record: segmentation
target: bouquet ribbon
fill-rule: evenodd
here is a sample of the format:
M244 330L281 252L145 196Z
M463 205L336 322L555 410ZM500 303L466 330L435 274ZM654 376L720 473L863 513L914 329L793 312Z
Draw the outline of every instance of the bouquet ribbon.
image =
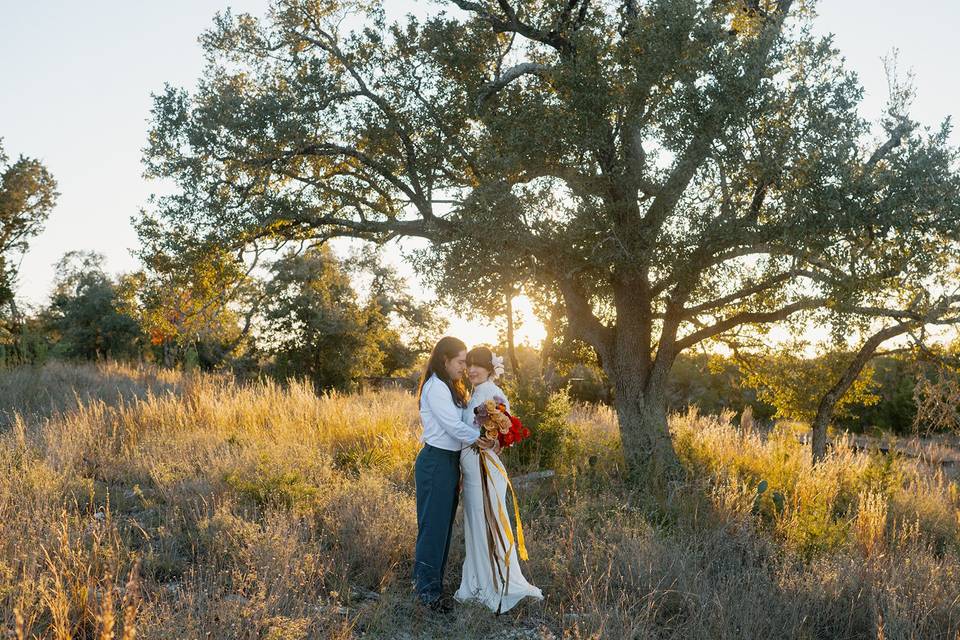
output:
M519 558L526 561L528 557L516 493L504 468L484 450L479 451L484 499L484 507L488 528L488 542L490 553L491 566L496 583L499 572L495 556L494 532L505 552L504 561L506 569L506 576L500 576L504 585L501 597L506 594L509 585L510 563L510 554L516 544ZM486 479L492 474L491 466L502 476L513 497L514 513L517 531L514 537L508 516L504 510L503 503L497 498L497 513L494 519L492 512L492 506ZM506 544L500 535L501 531L506 538Z

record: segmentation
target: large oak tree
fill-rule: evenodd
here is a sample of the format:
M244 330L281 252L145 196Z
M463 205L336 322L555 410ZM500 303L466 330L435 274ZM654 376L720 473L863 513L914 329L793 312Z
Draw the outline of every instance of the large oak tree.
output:
M627 468L652 478L667 479L679 468L667 427L664 396L668 374L679 353L744 325L777 322L798 312L860 301L881 279L901 277L910 256L958 224L958 182L944 130L929 132L887 117L879 140L857 111L862 91L830 42L810 35L810 3L781 0L751 3L717 0L451 0L446 11L389 25L376 2L277 0L266 19L223 14L201 39L210 64L193 93L170 86L156 96L146 160L148 174L176 179L182 191L159 202L157 220L183 245L238 249L261 239L356 237L382 243L398 237L426 238L431 248L419 254L421 273L449 295L474 304L503 300L505 283L558 300L569 334L592 347L613 387ZM903 250L879 252L871 274L837 268L877 239L892 241Z

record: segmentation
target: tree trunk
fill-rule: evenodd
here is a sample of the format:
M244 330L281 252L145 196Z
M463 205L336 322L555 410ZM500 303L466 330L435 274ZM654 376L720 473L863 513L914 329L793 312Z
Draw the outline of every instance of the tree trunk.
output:
M541 368L541 374L548 388L553 388L556 370L556 366L553 358L554 342L556 338L556 328L559 321L560 313L560 308L555 305L551 312L550 318L546 324L546 335L542 344L540 364Z
M643 372L636 366L621 368L610 377L614 388L614 405L617 411L623 452L628 476L634 481L665 491L669 482L681 478L682 471L669 431L666 410L665 389L659 386L644 388Z
M874 334L864 343L840 378L822 397L812 424L811 444L812 450L812 459L815 464L822 461L826 455L827 428L834 414L836 406L840 399L858 378L863 369L876 352L882 343L889 339L906 332L916 324L912 322L903 322L881 330Z
M821 401L812 424L811 442L812 450L812 458L814 463L820 462L825 458L826 452L826 444L827 428L835 410L836 400L828 401L825 396Z
M522 382L518 359L516 353L514 341L513 308L512 302L513 294L512 288L506 295L507 342L507 348L513 374L518 382Z
M163 359L164 367L170 369L174 367L175 363L175 357L174 346L169 339L164 341L163 346Z

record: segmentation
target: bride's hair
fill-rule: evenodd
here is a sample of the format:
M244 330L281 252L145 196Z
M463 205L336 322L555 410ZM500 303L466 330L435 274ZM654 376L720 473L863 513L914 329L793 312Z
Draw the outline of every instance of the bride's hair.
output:
M473 365L482 367L488 371L492 377L495 370L493 362L493 353L489 348L480 346L472 349L466 354L466 363L469 367Z
M466 406L468 395L463 379L450 380L446 367L446 361L455 357L461 352L466 350L466 344L454 337L447 336L440 339L435 346L421 376L418 387L417 394L418 406L421 397L424 384L434 374L447 385L450 390L456 405L461 408Z

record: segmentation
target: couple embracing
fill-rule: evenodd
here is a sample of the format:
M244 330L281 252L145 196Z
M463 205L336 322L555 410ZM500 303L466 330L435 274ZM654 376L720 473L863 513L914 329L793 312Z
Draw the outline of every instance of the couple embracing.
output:
M444 337L435 346L421 378L417 395L423 428L421 439L423 446L416 459L415 474L418 532L415 551L414 582L418 600L435 611L448 612L452 605L442 591L442 581L451 542L454 517L461 498L463 503L465 556L460 586L453 597L460 602L477 601L498 614L509 610L526 596L543 599L540 589L528 583L521 573L509 521L505 516L507 481L505 469L499 458L500 444L496 439L485 436L475 417L474 409L495 398L510 407L505 395L494 381L502 371L502 361L484 346L467 351L465 343L454 337ZM464 381L465 373L472 387L469 392Z

